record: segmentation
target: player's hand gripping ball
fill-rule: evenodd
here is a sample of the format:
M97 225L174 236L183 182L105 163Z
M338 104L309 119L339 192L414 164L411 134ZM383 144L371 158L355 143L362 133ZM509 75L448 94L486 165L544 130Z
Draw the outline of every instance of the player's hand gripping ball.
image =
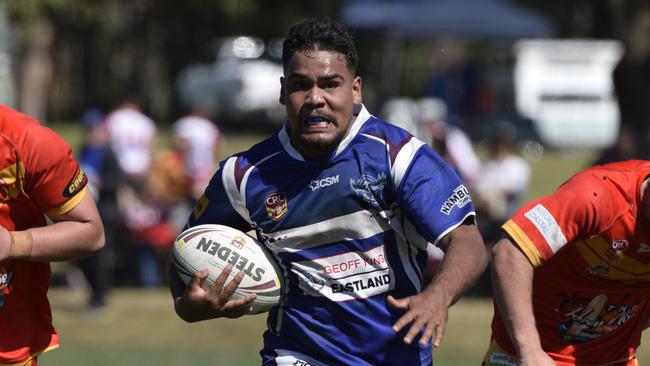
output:
M193 227L183 232L177 237L172 249L172 260L183 282L187 285L192 277L194 272L206 269L210 272L207 279L211 285L228 264L232 264L233 268L226 283L232 280L237 273L244 272L244 278L233 295L234 300L252 293L256 294L256 298L253 302L251 314L265 312L279 304L281 293L280 271L274 259L264 251L261 243L241 231L222 225L207 224Z

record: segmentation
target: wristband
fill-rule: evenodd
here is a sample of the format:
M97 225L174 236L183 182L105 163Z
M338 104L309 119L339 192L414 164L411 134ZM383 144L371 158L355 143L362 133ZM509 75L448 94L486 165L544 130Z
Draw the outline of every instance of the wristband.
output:
M33 239L31 233L27 231L14 231L10 232L11 240L11 247L10 254L9 258L17 259L26 258L31 256L33 243Z

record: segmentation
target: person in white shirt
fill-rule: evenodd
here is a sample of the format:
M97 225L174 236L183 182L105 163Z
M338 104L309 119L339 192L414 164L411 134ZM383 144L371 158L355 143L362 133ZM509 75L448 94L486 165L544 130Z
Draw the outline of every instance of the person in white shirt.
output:
M216 124L204 116L204 114L195 109L193 112L177 120L172 126L173 143L176 150L180 152L189 176L191 183L191 190L193 198L198 199L209 182L216 169L216 159L221 139L221 134L219 129Z
M486 215L484 215L487 221L491 222L496 229L519 208L530 183L531 168L528 162L516 153L514 143L514 131L499 125L491 142L491 158L483 164L479 176L474 187L479 201L478 206L485 209ZM492 235L484 232L487 242Z
M115 110L108 115L106 119L106 125L109 135L110 144L116 155L118 161L122 169L129 178L138 181L146 174L150 166L157 139L157 127L153 120L145 115L141 110L137 103L130 101L126 101Z

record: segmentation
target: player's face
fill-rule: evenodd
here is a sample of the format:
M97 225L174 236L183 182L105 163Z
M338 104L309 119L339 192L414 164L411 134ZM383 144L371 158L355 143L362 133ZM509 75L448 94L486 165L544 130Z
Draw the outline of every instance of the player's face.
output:
M304 156L311 157L327 154L334 151L345 135L354 118L355 105L361 104L361 78L355 76L347 64L347 60L343 54L333 51L307 50L297 52L290 58L284 71L284 76L281 80L281 92L280 101L286 108L289 123L291 144Z

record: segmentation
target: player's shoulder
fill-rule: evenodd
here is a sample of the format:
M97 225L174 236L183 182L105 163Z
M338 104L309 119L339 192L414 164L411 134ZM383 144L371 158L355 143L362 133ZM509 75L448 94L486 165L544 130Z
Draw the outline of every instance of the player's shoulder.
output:
M282 157L284 152L279 136L280 132L276 132L276 133L256 143L246 150L241 151L232 155L225 160L233 159L237 159L240 165L245 165L254 166L275 156Z
M53 148L69 147L65 141L55 132L49 128L40 124L38 120L28 115L5 106L0 106L0 133L20 150L31 147L41 150L49 150Z
M383 141L387 144L393 146L397 146L402 145L415 137L409 133L409 132L398 126L390 122L372 115L370 115L360 130L359 133L364 136L373 138Z
M613 194L626 196L628 201L635 202L638 197L636 193L644 180L650 175L650 161L644 160L629 160L618 162L593 166L576 175L572 180L577 180L597 182L602 186L608 188Z

